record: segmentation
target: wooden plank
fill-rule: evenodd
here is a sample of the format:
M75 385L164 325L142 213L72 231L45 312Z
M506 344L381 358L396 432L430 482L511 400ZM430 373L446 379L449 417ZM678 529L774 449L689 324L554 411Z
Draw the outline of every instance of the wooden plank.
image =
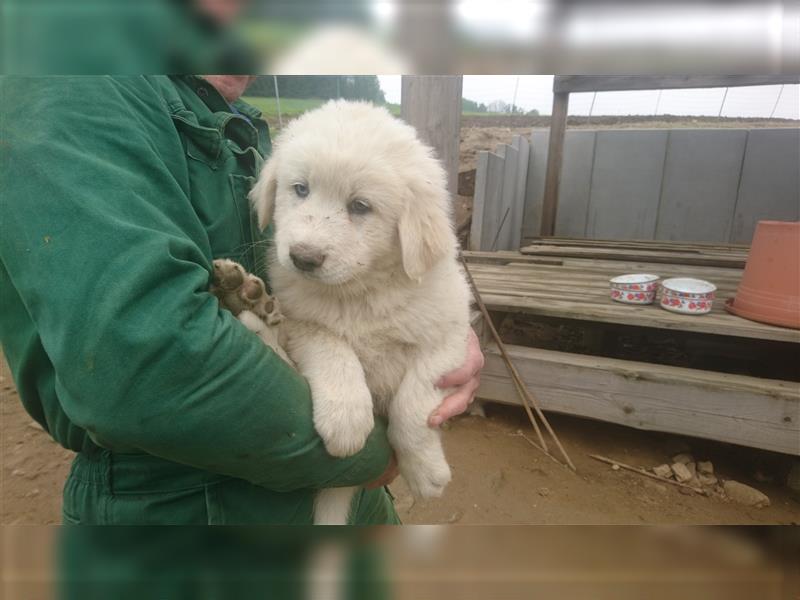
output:
M540 233L544 235L554 235L558 207L559 189L568 111L569 93L557 92L554 95L550 126L549 144L548 149Z
M741 271L733 269L628 263L609 261L575 261L560 266L529 264L514 262L503 264L477 264L472 268L473 276L487 306L493 310L524 313L565 319L584 320L739 337L800 343L800 331L755 322L729 314L724 309L724 302L735 295ZM712 313L707 315L681 315L664 310L657 304L646 306L625 305L611 301L608 295L608 279L621 273L638 271L654 272L664 278L678 275L699 277L715 283L719 288Z
M596 131L586 131L574 130L567 131L565 139L563 175L560 185L555 231L556 235L569 236L585 236L589 203L590 198L596 136Z
M463 252L469 263L507 265L508 276L552 277L559 273L570 274L578 277L595 275L608 278L622 273L641 272L652 272L658 274L663 278L685 276L700 278L715 282L722 281L731 281L737 284L742 274L742 268L716 267L633 261L547 257L524 255L518 252ZM526 274L526 267L535 273Z
M519 151L514 147L507 145L502 145L504 159L502 177L502 191L498 208L498 223L495 230L491 232L492 240L488 250L510 250L519 246L512 246L512 242L514 226L512 222L512 215L516 199L518 178L517 173L519 162Z
M554 80L553 91L557 93L570 92L612 91L722 87L763 85L795 84L800 83L800 76L795 75L770 74L772 75L659 75L609 76L585 76L581 75L563 76L555 76Z
M747 256L722 252L700 252L694 253L686 252L634 249L570 246L530 245L521 248L520 252L527 255L582 258L599 258L657 263L694 265L717 266L735 268L744 268Z
M612 305L610 298L607 304L589 302L561 301L551 298L540 298L530 295L515 297L510 295L485 293L485 284L478 282L479 289L487 306L492 310L533 314L550 317L611 323L714 334L719 335L800 343L800 331L772 326L750 321L721 312L700 316L675 314L662 309L656 305L644 306ZM717 302L724 302L725 297L719 296Z
M750 243L758 220L778 220L795 221L800 220L800 147L800 129L762 129L750 131L741 172L741 182L731 234L730 241L740 243Z
M511 238L509 244L509 249L518 249L521 244L524 211L525 207L525 203L528 167L530 155L530 146L526 138L522 136L517 135L513 137L512 146L518 150L517 179L511 214L509 215L511 231Z
M483 213L482 232L479 246L480 250L490 250L495 234L498 230L500 205L502 195L504 159L494 153L488 153L487 160L487 173Z
M697 131L687 130L674 130L670 132L655 237L660 240L724 242L728 240L736 203L742 163L748 132L744 130L718 130Z
M660 240L604 239L590 239L558 236L560 237L543 237L529 238L531 244L547 245L582 246L634 249L638 248L654 250L668 250L692 252L716 249L728 252L742 252L746 254L749 250L750 246L746 244L738 244L696 241L690 242L682 241Z
M477 161L473 202L470 231L469 246L471 250L479 250L481 245L487 189L488 152L484 151L480 151L477 157Z
M551 265L562 265L564 261L560 259L540 258L522 255L517 251L499 251L495 252L481 251L464 251L463 254L470 264L479 264L483 263L490 264L507 264L511 262L527 263Z
M539 130L533 129L531 135L528 169L526 180L525 203L523 214L523 237L536 236L540 235L542 206L543 200L545 175L547 163L547 147L550 133L546 130Z
M588 222L586 231L587 237L653 239L656 222L668 133L668 131L644 130L635 132L627 131L598 131L597 135Z
M403 75L401 81L401 115L404 120L415 127L421 139L434 148L447 174L449 191L452 195L457 193L461 111L462 95L462 76L415 76Z
M621 424L639 429L662 431L710 439L800 456L800 392L796 383L566 353L509 345L507 349L526 383L536 395L544 409ZM491 344L485 351L486 361L477 395L484 399L513 404L520 402L498 350Z

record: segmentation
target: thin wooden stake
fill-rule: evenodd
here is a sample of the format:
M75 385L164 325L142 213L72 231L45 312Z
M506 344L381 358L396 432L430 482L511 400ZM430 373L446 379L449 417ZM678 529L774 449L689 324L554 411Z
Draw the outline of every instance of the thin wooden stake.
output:
M590 454L589 456L594 459L611 465L616 465L621 468L665 483L689 489L701 495L705 495L705 490L673 480L669 479L650 473L643 469L635 467L633 467L612 459L598 455Z
M503 357L511 373L512 377L523 400L524 405L542 446L546 449L547 447L536 420L531 412L531 406L542 422L556 445L567 464L574 471L577 470L562 445L558 437L541 410L538 403L526 387L522 378L511 360L483 301L463 256L459 256L460 260L463 266L478 306Z
M518 375L514 366L510 361L502 348L501 351L509 369L518 394L522 401L523 406L534 428L535 432L544 452L549 454L549 450L529 404L528 399L525 393L525 388L523 383L517 379ZM496 343L502 344L500 337L482 300L469 270L462 255L460 258L469 282L484 319L488 326Z

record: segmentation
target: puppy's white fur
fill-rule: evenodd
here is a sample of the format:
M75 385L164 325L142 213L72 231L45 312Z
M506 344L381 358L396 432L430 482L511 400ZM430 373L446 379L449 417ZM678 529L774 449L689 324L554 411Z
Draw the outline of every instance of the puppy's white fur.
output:
M401 474L418 497L439 496L451 477L438 432L428 427L427 418L447 393L434 387L438 377L464 363L469 325L469 289L457 261L457 243L452 226L445 174L429 148L418 141L414 129L371 104L334 101L293 121L278 138L274 151L251 194L261 227L275 221L275 243L271 251L271 281L286 318L287 350L311 385L315 426L332 456L348 456L360 451L374 425L373 411L389 417L388 438L396 453ZM324 489L316 500L315 523L346 523L353 491ZM324 254L324 263L312 272L298 271L290 257L290 249L299 246ZM355 199L367 203L371 210L363 214L347 209ZM304 185L309 193L301 198L294 186Z

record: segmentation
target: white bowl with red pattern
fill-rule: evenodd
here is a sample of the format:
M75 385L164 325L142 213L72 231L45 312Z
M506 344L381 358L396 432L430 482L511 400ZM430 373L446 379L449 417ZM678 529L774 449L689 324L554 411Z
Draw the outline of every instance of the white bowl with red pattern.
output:
M615 301L630 304L653 304L658 287L659 276L650 274L643 274L628 274L615 277L610 280L610 289L611 299Z
M677 313L698 315L710 313L717 288L712 283L702 280L691 278L672 278L663 281L661 285L662 291L660 303L662 308Z

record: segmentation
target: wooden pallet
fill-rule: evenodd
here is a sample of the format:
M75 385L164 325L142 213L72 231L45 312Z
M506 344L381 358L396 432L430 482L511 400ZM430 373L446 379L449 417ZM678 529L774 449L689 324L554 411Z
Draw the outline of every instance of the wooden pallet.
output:
M543 409L607 421L640 429L664 431L711 439L800 456L800 385L795 383L600 357L581 355L510 345L506 348L525 382L535 394ZM481 375L479 397L503 403L519 404L519 398L497 348L491 345L485 350L486 364Z
M727 268L597 260L563 258L561 265L517 262L505 252L501 264L475 264L470 253L464 253L484 301L491 310L526 313L552 317L613 323L779 341L800 343L800 331L751 321L728 313L724 308L724 301L734 297L741 277L741 270ZM612 301L609 296L609 279L617 275L634 272L647 272L659 275L664 278L682 276L696 277L710 281L719 288L712 312L707 315L682 315L663 310L658 304L642 306L627 305Z
M598 419L639 428L708 438L800 456L800 383L759 378L515 346L508 346L513 360L544 409ZM733 344L741 337L785 342L800 343L800 331L750 321L725 312L724 301L735 296L742 269L710 266L563 257L552 257L562 264L542 264L543 258L514 253L463 253L482 298L490 310L522 313L582 321L593 321L712 334L718 338L728 337ZM719 286L713 312L702 316L671 313L657 305L633 306L610 301L608 279L629 272L650 272L664 277L687 276L708 280ZM489 345L478 396L493 401L517 404L519 399L497 350Z

